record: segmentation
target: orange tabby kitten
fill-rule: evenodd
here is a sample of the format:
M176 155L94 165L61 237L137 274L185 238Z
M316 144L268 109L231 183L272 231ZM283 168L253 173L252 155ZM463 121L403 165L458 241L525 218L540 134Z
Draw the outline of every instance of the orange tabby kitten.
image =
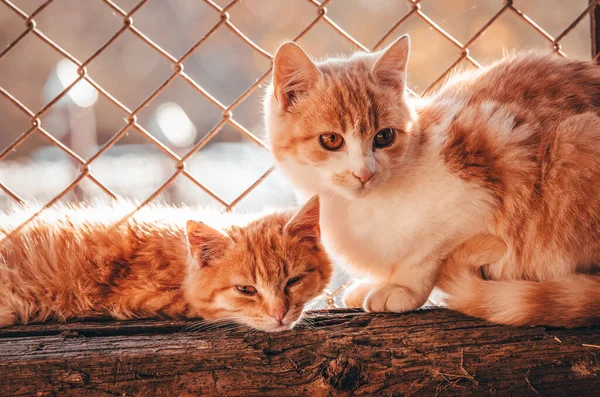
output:
M599 271L600 253L600 69L588 63L548 55L524 54L507 58L485 68L455 77L433 96L413 100L406 95L406 77L410 38L403 36L381 52L314 63L295 43L285 43L274 57L273 82L264 101L269 144L280 167L303 196L321 195L321 226L325 243L345 258L351 271L365 280L348 289L344 300L348 306L361 306L370 311L406 311L421 307L437 284L450 294L449 306L471 315L506 324L542 324L572 327L600 322L600 276L590 274Z
M22 229L0 242L0 326L53 319L61 321L89 316L106 315L119 319L163 316L212 319L227 319L267 331L278 331L292 328L300 318L306 303L320 294L330 279L332 266L319 240L319 201L316 196L294 213L276 212L251 221L243 226L231 226L232 215L205 213L180 208L156 207L144 208L123 223L117 223L135 208L130 204L122 203L116 206L66 207L46 211ZM0 216L0 232L7 234L30 215L22 211Z

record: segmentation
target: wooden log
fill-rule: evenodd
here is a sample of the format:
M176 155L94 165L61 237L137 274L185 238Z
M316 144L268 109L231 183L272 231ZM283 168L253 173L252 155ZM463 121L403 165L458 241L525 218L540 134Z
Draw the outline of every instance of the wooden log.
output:
M202 331L189 331L190 321L135 321L119 322L93 321L65 324L30 325L0 329L0 389L2 395L13 396L218 396L355 395L359 396L396 395L596 395L600 395L600 327L568 330L533 327L519 328L494 325L445 310L426 310L404 314L373 314L339 310L309 314L307 324L292 331L272 334L224 326Z

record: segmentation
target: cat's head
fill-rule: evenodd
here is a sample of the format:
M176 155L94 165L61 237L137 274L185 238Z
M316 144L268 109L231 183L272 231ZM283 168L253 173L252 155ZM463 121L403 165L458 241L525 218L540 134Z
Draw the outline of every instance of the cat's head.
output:
M206 319L227 319L267 331L279 331L292 328L299 321L306 304L321 294L331 278L332 265L320 241L319 214L319 199L315 196L294 213L279 213L271 214L254 221L243 227L233 227L221 232L199 222L187 221L187 235L192 259L184 286L186 297L191 306Z
M405 93L406 70L410 45L408 36L403 36L383 51L371 54L359 53L345 59L330 59L321 63L314 63L299 46L291 42L283 44L276 53L273 63L273 80L265 97L265 117L269 145L280 167L297 187L309 194L331 193L348 198L363 197L401 173L404 167L403 160L409 146L415 122L415 113L407 103Z

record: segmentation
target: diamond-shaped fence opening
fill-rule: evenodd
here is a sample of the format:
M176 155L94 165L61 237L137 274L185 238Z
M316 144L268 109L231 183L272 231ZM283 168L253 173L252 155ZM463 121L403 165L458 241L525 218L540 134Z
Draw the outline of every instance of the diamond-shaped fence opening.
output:
M87 59L122 26L122 21L114 17L112 10L100 1L82 2L75 2L68 0L54 0L41 12L35 18L36 28L56 42L66 51L78 59ZM16 0L15 4L20 5L23 1ZM74 31L77 39L73 40Z
M136 11L135 22L136 27L167 52L177 58L183 56L197 41L211 30L220 17L220 12L206 2L200 1L178 0L158 1L150 7L145 6ZM176 24L177 34L170 33ZM134 0L129 2L136 6L139 0ZM123 6L124 2L117 1L119 5Z
M290 187L275 168L263 141L260 94L269 77L272 54L283 40L296 40L317 59L332 53L379 50L405 32L413 34L410 85L415 95L433 91L456 68L478 67L500 57L503 51L544 47L558 55L597 60L600 49L599 0L513 0L467 0L442 2L433 0L321 0L186 1L92 0L76 3L64 0L0 0L0 207L0 211L14 205L41 205L25 223L56 202L103 198L133 197L143 206L154 200L211 206L226 210L253 210L267 205L288 206L294 202ZM332 308L344 286L340 277L337 284L325 294L324 303Z
M87 73L94 78L96 82L126 106L133 110L150 95L168 78L173 74L172 62L165 58L132 32L125 30L105 49L94 57L86 66Z

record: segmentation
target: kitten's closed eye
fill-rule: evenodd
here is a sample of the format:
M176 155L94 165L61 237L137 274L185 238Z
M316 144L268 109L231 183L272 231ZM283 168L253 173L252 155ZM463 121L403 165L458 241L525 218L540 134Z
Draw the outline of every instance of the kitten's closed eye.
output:
M287 281L285 289L287 290L290 287L297 284L301 281L302 277L303 276L298 276L291 278Z
M248 295L254 295L257 293L257 289L255 287L251 286L236 286L236 289L243 294Z

